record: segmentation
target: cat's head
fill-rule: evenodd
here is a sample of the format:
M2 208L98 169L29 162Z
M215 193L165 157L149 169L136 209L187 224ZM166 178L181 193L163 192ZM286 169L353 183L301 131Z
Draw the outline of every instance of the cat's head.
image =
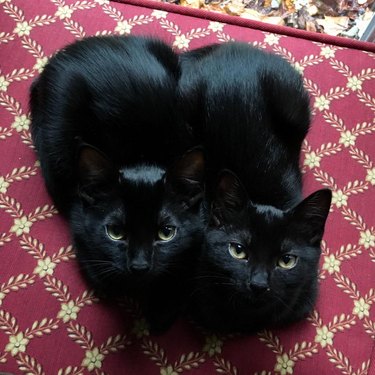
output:
M318 263L321 251L320 245L331 200L331 191L326 189L316 191L290 210L282 211L271 206L258 205L251 202L239 179L229 171L223 171L220 176L212 203L210 220L205 240L205 248L202 259L208 272L217 276L216 282L254 305L258 303L262 306L276 302L292 306L308 289L312 291L316 283Z
M79 198L72 216L72 228L79 262L94 287L109 292L116 292L112 288L121 293L125 287L134 288L154 281L157 277L170 274L187 262L193 254L194 248L201 240L202 222L200 211L200 201L202 197L202 186L204 171L203 151L195 149L187 153L165 170L161 166L140 164L124 168L117 167L101 152L89 146L83 146L80 152L78 165L79 191Z

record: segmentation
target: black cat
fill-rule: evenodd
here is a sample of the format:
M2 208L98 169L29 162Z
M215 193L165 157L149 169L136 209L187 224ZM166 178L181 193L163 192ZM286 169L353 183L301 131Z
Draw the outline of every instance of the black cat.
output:
M308 131L310 122L309 98L299 74L282 58L241 43L228 43L221 45L213 45L181 55L182 74L179 84L181 107L196 137L206 149L206 163L208 175L206 201L210 217L201 254L197 266L190 307L193 316L199 324L211 330L225 332L251 332L267 327L283 325L300 319L312 310L317 294L317 275L321 241L331 201L331 191L319 190L302 201L299 162L302 141Z
M187 151L192 144L191 137L177 109L176 97L177 81L180 74L178 58L168 46L158 40L139 37L91 37L68 46L52 58L31 90L32 135L48 190L60 212L68 218L77 252L77 257L86 278L98 292L113 296L134 295L139 299L154 331L161 331L170 324L182 301L185 280L190 271L202 230L200 201L202 197L203 157L201 150Z

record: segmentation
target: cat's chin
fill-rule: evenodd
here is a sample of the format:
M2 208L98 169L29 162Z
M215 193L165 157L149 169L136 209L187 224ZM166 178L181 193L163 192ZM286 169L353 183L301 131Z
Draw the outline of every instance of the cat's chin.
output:
M246 290L248 291L243 291L240 295L244 304L250 307L259 308L257 307L262 308L269 305L273 304L274 300L271 295L273 295L271 291L265 291L260 294L255 293L250 290Z

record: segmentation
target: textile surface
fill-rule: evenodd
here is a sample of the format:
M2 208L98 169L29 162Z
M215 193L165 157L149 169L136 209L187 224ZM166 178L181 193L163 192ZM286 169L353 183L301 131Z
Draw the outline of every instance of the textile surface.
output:
M143 6L99 0L0 0L0 371L16 374L109 374L158 374L163 375L194 374L298 374L335 374L356 375L375 374L374 354L375 330L375 216L374 212L375 158L375 54L369 50L365 51L247 27L181 14L172 7L159 10L160 3ZM312 314L304 321L284 329L263 331L251 336L218 336L206 333L182 318L163 336L151 336L135 303L128 300L115 307L97 300L82 279L77 266L67 224L57 213L45 189L30 137L30 122L28 108L28 91L31 83L54 52L68 43L85 36L112 34L154 34L172 45L178 52L216 42L224 42L232 39L244 41L276 53L289 61L303 74L306 87L310 94L314 117L311 131L304 143L301 164L304 174L304 195L325 186L333 189L333 200L322 247L319 300Z

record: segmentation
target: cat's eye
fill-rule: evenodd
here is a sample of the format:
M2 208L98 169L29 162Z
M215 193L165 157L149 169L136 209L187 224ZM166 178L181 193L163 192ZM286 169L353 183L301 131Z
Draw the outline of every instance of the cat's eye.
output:
M117 225L106 225L106 230L107 236L111 239L115 241L117 241L121 240L125 238L125 232L121 226Z
M175 226L167 225L163 225L165 226L161 226L158 231L158 239L162 240L163 241L168 241L172 240L175 236L177 231L177 229Z
M291 269L295 267L297 263L297 257L293 255L288 254L284 254L286 255L281 256L278 261L278 266L284 269Z
M231 256L236 259L241 259L241 260L245 259L247 255L245 251L244 252L244 248L241 244L235 243L229 243L228 249Z

